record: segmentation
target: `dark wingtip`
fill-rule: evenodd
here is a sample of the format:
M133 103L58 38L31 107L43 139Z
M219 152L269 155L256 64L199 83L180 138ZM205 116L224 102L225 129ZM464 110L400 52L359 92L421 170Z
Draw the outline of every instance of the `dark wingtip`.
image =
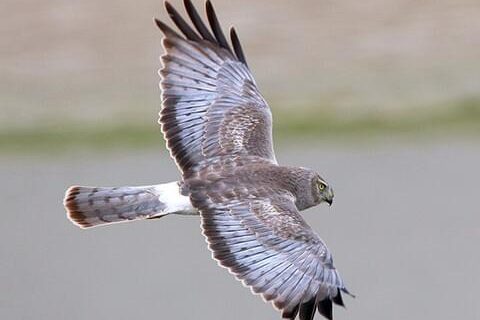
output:
M170 9L168 8L173 8L173 5L167 0L164 1L164 6L167 11Z
M210 26L217 40L219 45L227 50L231 53L232 53L232 51L224 35L222 30L214 8L210 0L206 0L206 7L207 17L210 24Z
M350 292L349 291L346 287L344 287L340 289L341 291L353 298L356 298L356 295Z
M215 39L204 23L197 11L191 0L184 0L184 4L186 11L197 30L203 38L204 39L211 42L216 43Z
M184 0L184 5L187 13L195 29L190 26L182 17L175 8L169 1L165 0L164 2L164 6L170 18L187 39L194 41L199 41L203 39L214 43L220 47L227 50L248 67L245 56L236 31L233 27L230 30L230 36L232 47L228 42L223 32L212 3L208 0L205 3L205 9L207 14L207 18L210 28L206 26L197 11L191 0ZM158 28L167 36L183 38L178 33L163 22L161 20L154 18L154 20Z
M156 18L154 18L154 21L157 26L162 32L165 36L174 37L180 37L180 35L163 22L160 20Z
M168 14L170 15L170 11L173 9L174 10L173 6L168 0L164 0L163 5L164 3L164 7Z
M291 310L283 310L282 314L282 318L287 319L294 320L298 314L300 305L298 304Z
M174 7L167 1L165 1L165 8L170 17L175 24L181 32L185 35L187 39L194 41L198 41L202 39L198 36L198 35L188 24L182 17Z
M164 1L164 5L165 9L169 15L171 17L176 11L172 4L170 2L166 1Z
M248 67L244 53L238 36L234 27L231 27L230 30L230 36L234 51L238 59L242 62Z
M319 302L318 303L317 308L319 313L326 318L330 320L333 320L333 314L332 301L328 298L327 298Z
M172 31L173 31L173 30L160 20L154 17L155 18L153 18L156 25L161 31L165 33L165 30ZM169 30L167 29L171 29Z
M311 320L314 318L316 305L315 306L316 298L317 297L314 297L308 301L305 302L300 305L300 309L299 316L300 320Z
M342 295L340 289L337 289L337 295L335 295L332 299L332 301L336 304L345 308L345 306Z

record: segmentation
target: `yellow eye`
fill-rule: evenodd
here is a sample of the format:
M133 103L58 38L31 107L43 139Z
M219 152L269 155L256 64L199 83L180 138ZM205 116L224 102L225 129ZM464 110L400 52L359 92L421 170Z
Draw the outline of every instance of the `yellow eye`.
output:
M324 190L326 188L325 184L324 184L320 182L318 185L319 190Z

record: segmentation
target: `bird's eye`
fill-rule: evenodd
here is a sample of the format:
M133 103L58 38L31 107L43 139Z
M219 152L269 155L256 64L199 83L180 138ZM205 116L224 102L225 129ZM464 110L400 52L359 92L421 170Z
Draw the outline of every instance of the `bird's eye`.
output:
M319 181L318 186L319 190L324 190L326 187L324 183L320 182Z

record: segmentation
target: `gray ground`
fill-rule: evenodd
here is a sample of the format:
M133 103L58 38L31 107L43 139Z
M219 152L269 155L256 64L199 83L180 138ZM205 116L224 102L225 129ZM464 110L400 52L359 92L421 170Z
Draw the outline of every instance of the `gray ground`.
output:
M139 222L83 231L71 224L65 217L61 202L65 188L71 184L107 185L146 184L177 179L177 173L171 161L159 151L117 152L109 154L80 153L58 157L8 157L0 160L0 191L3 210L0 230L0 319L277 319L279 315L237 282L212 261L199 229L199 220L191 217L170 217L157 221ZM478 207L480 148L478 142L459 143L448 141L423 144L400 143L395 147L377 144L340 147L320 146L309 152L300 147L288 153L285 145L279 153L280 162L318 168L335 187L336 201L332 208L322 206L304 213L306 218L326 241L334 254L336 263L349 287L359 297L347 300L348 310L336 309L336 319L480 319L477 295L480 285L478 273L480 260L478 246L480 239L480 224Z

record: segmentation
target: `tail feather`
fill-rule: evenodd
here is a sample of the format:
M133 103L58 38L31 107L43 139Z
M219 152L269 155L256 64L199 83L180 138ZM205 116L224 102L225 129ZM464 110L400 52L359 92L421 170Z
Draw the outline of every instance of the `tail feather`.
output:
M64 201L64 205L67 211L67 215L70 220L81 228L87 228L100 225L141 219L154 218L158 218L176 212L183 210L188 210L191 206L188 198L180 194L178 183L174 182L161 185L153 186L108 188L110 187L96 187L74 186L70 187L66 192ZM182 208L178 203L184 204Z

